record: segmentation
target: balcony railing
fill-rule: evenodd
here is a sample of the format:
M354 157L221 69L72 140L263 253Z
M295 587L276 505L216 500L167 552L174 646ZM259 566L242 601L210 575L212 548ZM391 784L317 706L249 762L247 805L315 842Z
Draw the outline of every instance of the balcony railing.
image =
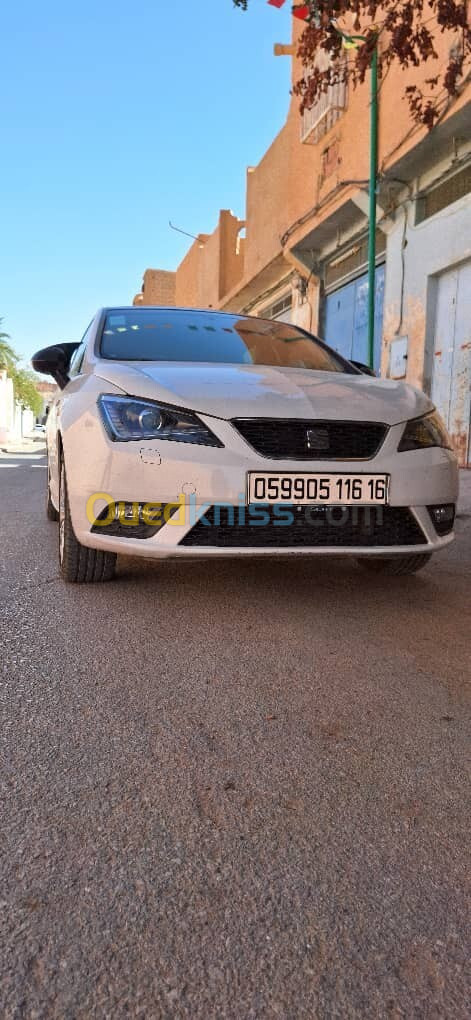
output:
M315 104L310 108L305 110L302 116L301 129L301 139L302 143L316 144L336 122L347 105L347 87L345 82L339 82L329 86L326 92L322 94Z

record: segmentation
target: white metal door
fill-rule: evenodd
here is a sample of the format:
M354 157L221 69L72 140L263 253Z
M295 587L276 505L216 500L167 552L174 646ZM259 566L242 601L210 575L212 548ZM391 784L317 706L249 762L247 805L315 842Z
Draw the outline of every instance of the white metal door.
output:
M450 432L461 466L469 465L470 447L471 380L471 261L441 275L438 280L432 384L432 397Z

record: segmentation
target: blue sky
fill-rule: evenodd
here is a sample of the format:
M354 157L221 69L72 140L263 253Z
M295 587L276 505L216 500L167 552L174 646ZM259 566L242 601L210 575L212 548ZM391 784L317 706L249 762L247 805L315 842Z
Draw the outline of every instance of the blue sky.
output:
M174 269L191 242L168 228L168 219L192 233L214 229L219 208L230 208L243 217L246 166L257 163L284 121L289 103L289 59L273 57L273 43L290 41L290 10L275 10L263 0L252 0L246 14L233 7L231 0L100 0L84 0L79 4L18 0L3 6L0 21L2 43L0 117L2 149L0 203L0 315L16 349L26 357L44 344L81 337L96 308L103 304L130 303L147 266Z

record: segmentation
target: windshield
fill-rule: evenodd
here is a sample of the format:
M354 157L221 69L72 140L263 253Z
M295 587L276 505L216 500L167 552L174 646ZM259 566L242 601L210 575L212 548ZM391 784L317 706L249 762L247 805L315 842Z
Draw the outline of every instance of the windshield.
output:
M355 369L323 344L291 325L278 321L212 312L165 309L149 307L109 311L106 316L101 343L101 354L103 358L122 361L140 361L257 365L309 369L319 371L355 373Z

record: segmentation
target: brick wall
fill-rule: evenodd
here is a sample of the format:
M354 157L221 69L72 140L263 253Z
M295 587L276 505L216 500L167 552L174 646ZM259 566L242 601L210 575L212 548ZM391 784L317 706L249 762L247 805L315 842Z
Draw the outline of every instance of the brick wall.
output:
M168 271L155 269L147 269L144 274L142 292L134 298L134 304L155 305L169 306L173 307L176 303L175 297L176 293L176 273Z

